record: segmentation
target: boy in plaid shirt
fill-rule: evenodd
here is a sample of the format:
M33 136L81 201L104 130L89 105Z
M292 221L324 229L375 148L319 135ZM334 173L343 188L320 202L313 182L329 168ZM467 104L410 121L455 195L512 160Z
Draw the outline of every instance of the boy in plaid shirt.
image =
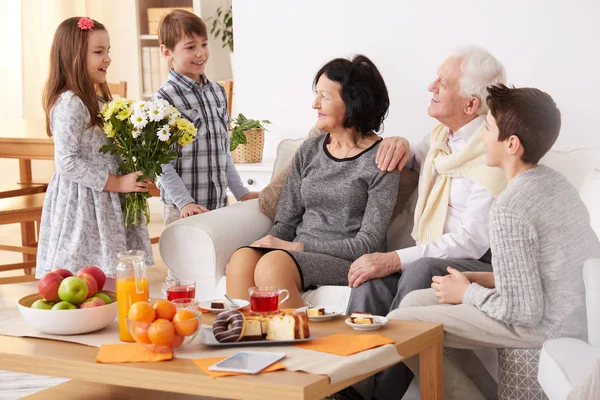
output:
M229 144L227 98L223 87L213 81L208 80L204 73L209 54L206 25L196 14L182 10L175 10L161 18L158 33L162 54L173 64L173 69L169 71L168 79L154 95L152 99L165 99L194 124L198 131L197 136L190 145L178 148L178 158L162 167L163 172L158 181L158 185L164 205L164 215L165 225L182 218L227 206L227 186L238 200L242 201L258 197L258 192L250 192L244 185L234 165L229 150Z

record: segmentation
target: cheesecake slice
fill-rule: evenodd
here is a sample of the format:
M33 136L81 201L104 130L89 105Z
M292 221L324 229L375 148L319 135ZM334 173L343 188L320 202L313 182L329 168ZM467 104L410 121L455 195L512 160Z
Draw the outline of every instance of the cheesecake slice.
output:
M353 312L350 317L351 322L355 324L374 324L375 320L372 314L364 312Z
M310 307L308 308L307 308L306 312L308 316L324 316L325 314L325 310L324 308Z

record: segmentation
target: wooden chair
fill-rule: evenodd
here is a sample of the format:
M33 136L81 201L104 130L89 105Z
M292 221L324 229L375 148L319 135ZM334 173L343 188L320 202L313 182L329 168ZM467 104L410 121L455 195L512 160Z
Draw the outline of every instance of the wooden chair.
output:
M108 86L110 91L113 96L117 95L122 98L126 98L127 96L127 82L125 81L121 81L117 83L108 83Z
M233 97L233 80L226 80L224 81L219 81L218 84L220 84L225 90L227 97L227 101L228 111L231 118L232 107Z
M32 273L35 267L39 229L44 198L47 187L46 183L39 184L32 182L31 159L53 160L53 144L52 139L22 139L0 138L0 158L15 158L19 160L20 176L20 183L0 186L0 225L19 223L21 232L21 246L0 244L0 250L23 253L23 262L17 263L0 265L0 271L24 270L24 276L12 276L0 278L0 284L35 281L35 277ZM44 126L37 126L33 129L44 129Z

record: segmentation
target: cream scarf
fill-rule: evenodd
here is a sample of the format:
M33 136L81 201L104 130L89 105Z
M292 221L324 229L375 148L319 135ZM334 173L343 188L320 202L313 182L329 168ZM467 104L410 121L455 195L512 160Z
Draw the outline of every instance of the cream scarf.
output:
M490 167L486 166L485 151L478 135L485 125L484 121L477 130L470 138L461 152L451 153L447 144L448 129L442 124L436 126L430 136L430 149L421 168L418 199L415 211L412 236L420 245L439 240L443 234L448 208L451 178L456 177L467 178L481 185L495 197L503 191L506 186L506 182L501 168ZM433 182L434 167L438 174Z

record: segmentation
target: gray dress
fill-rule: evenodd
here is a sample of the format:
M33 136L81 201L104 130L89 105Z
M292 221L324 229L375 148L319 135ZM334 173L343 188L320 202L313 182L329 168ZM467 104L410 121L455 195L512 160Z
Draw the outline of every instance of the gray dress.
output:
M399 173L395 171L389 173L378 170L375 161L379 141L352 158L337 159L328 152L326 145L329 133L305 141L295 155L279 201L274 225L269 234L284 240L304 243L304 252L289 251L300 272L304 291L322 285L346 285L349 268L352 262L364 254L386 250L386 235L396 200L399 184Z
M55 268L64 268L74 272L88 265L96 265L108 275L114 278L117 264L117 253L130 249L146 251L146 263L151 266L154 262L148 231L145 221L126 230L121 206L125 196L104 190L109 174L118 175L119 160L117 156L100 153L99 148L108 141L100 128L96 127L88 128L90 118L89 113L83 102L70 90L60 96L50 113L50 120L55 148L55 162L56 170L49 184L43 207L37 256L36 277L40 278L47 272Z

